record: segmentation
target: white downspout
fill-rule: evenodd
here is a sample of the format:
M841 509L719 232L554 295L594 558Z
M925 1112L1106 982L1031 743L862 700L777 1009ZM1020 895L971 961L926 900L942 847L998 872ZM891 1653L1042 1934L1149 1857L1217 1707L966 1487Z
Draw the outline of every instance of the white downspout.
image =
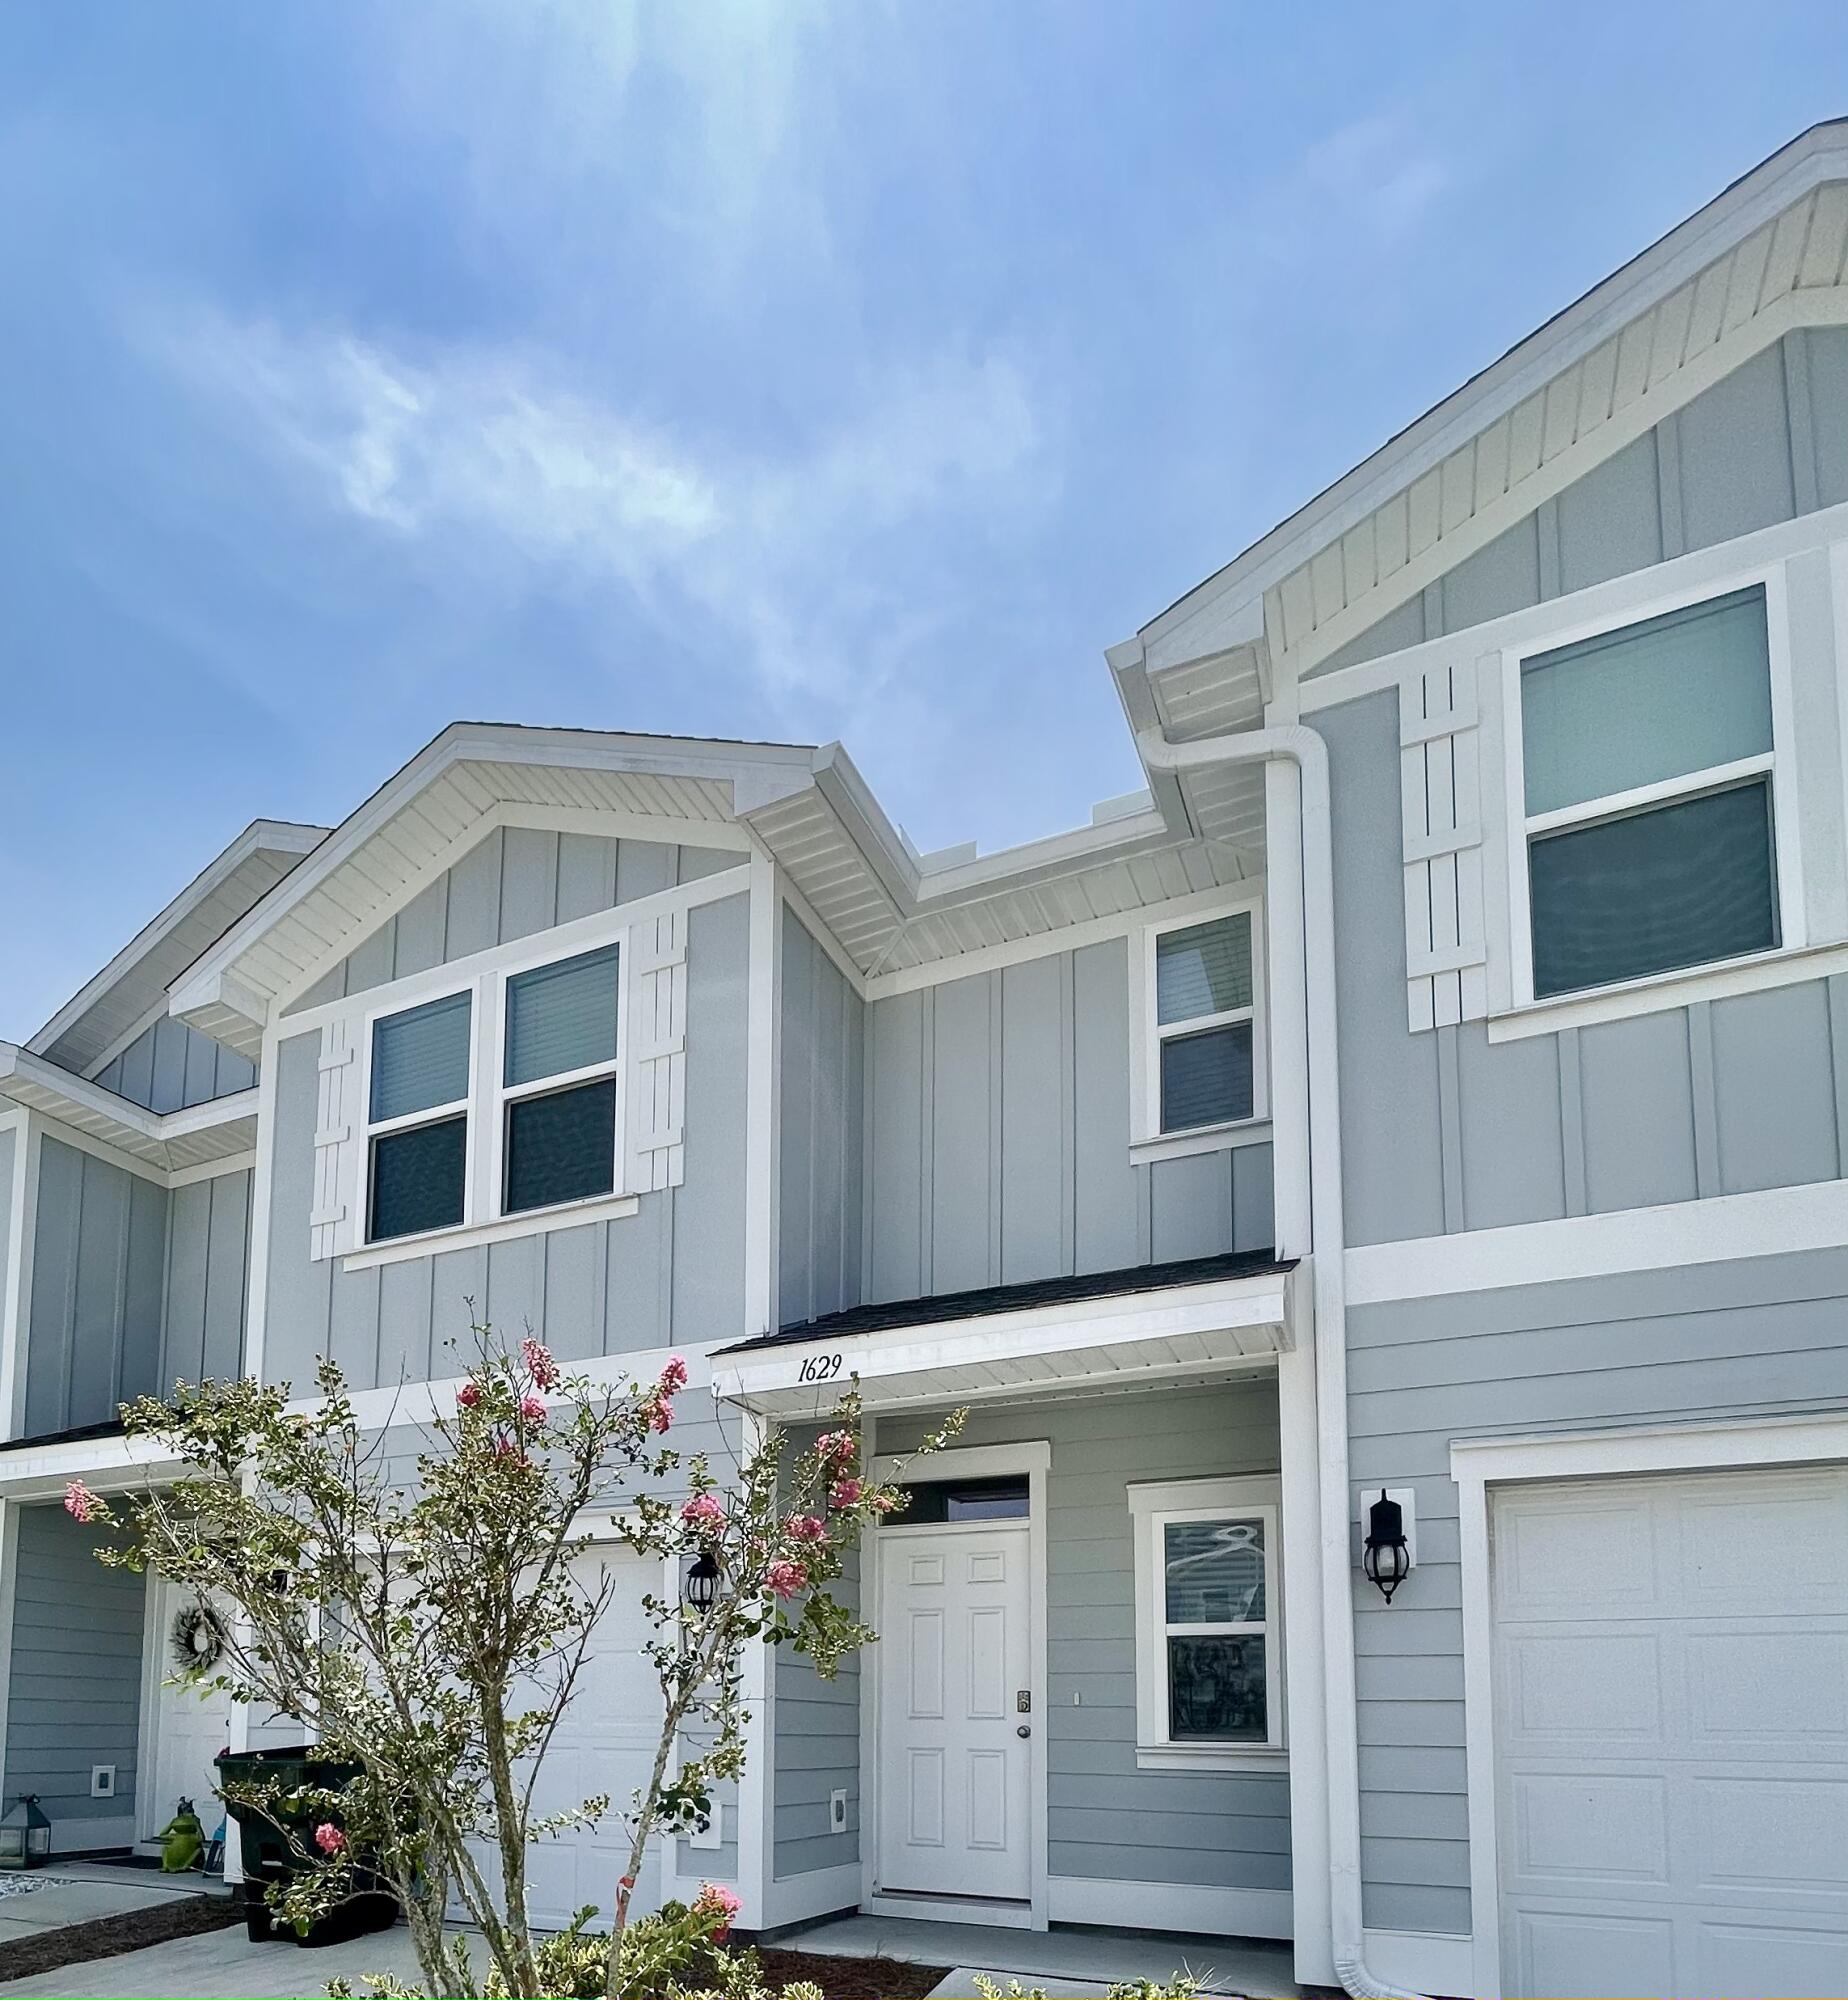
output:
M1137 731L1138 748L1148 769L1170 771L1286 759L1299 770L1305 1050L1308 1078L1309 1195L1318 1446L1332 1952L1337 1976L1355 2000L1421 2000L1371 1973L1364 1959L1353 1606L1350 1571L1345 1300L1345 1238L1342 1194L1330 794L1326 742L1316 731L1298 722L1172 745L1157 728Z

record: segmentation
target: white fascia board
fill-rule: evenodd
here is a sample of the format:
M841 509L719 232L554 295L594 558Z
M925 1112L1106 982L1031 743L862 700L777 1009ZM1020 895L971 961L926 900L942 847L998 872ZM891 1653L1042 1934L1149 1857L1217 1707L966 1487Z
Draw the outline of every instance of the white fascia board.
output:
M254 853L269 852L303 856L313 851L327 836L326 828L261 819L247 827L23 1045L35 1055L52 1048L95 1003L126 975Z
M1815 126L1767 159L1420 417L1316 497L1144 626L1138 637L1149 644L1232 598L1262 606L1263 594L1608 337L1614 330L1659 302L1786 207L1826 181L1848 178L1848 120Z
M150 1480L158 1481L179 1476L184 1468L154 1442L117 1433L85 1439L70 1439L0 1450L0 1490L9 1500L61 1496L68 1481L79 1477L100 1494L138 1488Z
M321 843L312 857L289 874L170 985L170 1012L182 1018L223 1006L245 1014L260 1030L268 1009L260 998L235 982L232 969L251 944L302 902L409 801L454 764L470 761L514 763L755 783L767 773L807 774L815 753L806 746L722 742L467 722L451 724L390 778Z
M1010 1311L806 1340L793 1339L763 1348L712 1356L714 1392L723 1399L747 1401L754 1396L801 1386L803 1361L819 1348L843 1354L841 1384L851 1375L869 1382L937 1370L1087 1351L1139 1341L1243 1329L1276 1328L1275 1348L1286 1348L1292 1339L1288 1300L1289 1271L1276 1271L1253 1276L1077 1301L1043 1308Z
M254 1088L166 1114L154 1113L15 1044L0 1043L0 1096L70 1123L75 1137L96 1139L162 1178L170 1166L169 1143L226 1129L228 1153L247 1149L247 1126L257 1113L258 1091Z

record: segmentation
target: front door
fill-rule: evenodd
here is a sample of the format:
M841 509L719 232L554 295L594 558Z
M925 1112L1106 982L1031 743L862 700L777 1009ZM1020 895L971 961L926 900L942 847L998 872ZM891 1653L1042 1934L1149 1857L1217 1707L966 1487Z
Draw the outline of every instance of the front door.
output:
M879 1680L879 1891L1025 1901L1030 1895L1029 1814L1032 1716L1019 1707L1029 1685L1027 1528L1022 1523L880 1531Z
M197 1685L166 1685L179 1670L177 1618L199 1601L193 1591L150 1575L149 1600L154 1629L149 1636L153 1690L150 1713L154 1737L153 1754L137 1777L138 1837L149 1841L173 1818L180 1798L190 1798L209 1838L223 1814L215 1794L218 1778L215 1759L229 1741L230 1699L223 1691L202 1692Z

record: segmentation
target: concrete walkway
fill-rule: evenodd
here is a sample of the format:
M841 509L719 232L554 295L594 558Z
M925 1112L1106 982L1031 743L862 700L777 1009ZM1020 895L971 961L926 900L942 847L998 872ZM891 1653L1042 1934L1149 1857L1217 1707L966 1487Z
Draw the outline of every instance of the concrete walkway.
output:
M43 1870L6 1878L5 1887L12 1892L0 1894L0 1944L55 1929L157 1905L178 1896L225 1892L221 1880L208 1880L195 1873L165 1877L156 1870L102 1863L52 1860Z
M1295 1999L1288 1946L1261 1942L1080 1929L1038 1933L887 1918L845 1917L777 1940L790 1949L853 1957L882 1955L895 1961L958 1964L935 1991L950 2000L975 2000L974 1971L985 1970L1005 1991L1011 1978L1045 1990L1051 2000L1101 1995L1115 1982L1190 1970L1208 1995ZM65 2000L117 2000L117 1996L161 1996L161 2000L251 1996L253 2000L321 2000L327 1980L344 1975L357 1987L365 1972L391 1972L412 1983L419 1975L405 1928L313 1951L284 1942L252 1945L239 1926L0 1985L0 1996L63 1996Z

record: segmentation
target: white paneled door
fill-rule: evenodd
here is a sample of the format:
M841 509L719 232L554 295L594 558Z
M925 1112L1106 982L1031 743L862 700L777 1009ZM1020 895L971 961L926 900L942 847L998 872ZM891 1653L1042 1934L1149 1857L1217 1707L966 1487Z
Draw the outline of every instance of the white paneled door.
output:
M198 1603L196 1592L152 1576L148 1580L150 1615L156 1622L149 1639L154 1690L150 1719L154 1736L151 1756L138 1776L138 1838L151 1841L175 1815L180 1799L190 1798L209 1837L216 1830L223 1810L216 1796L218 1782L217 1755L229 1746L230 1696L194 1683L168 1684L179 1668L175 1622L180 1612Z
M886 1530L880 1534L878 1887L880 1891L1026 1901L1030 1894L1029 1799L1032 1730L1040 1719L1018 1707L1029 1682L1027 1527L952 1526L937 1530Z
M1848 1469L1831 1467L1684 1475L1505 1490L1492 1511L1497 1820L1504 1990L1516 1995L1798 1995L1848 1992Z

